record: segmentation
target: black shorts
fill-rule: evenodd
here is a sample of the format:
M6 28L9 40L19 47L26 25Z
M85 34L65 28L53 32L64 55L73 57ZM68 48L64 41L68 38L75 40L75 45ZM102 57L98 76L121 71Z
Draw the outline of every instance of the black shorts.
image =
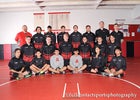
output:
M23 70L31 72L30 66L31 66L30 62L25 62L25 69Z
M87 66L90 65L90 59L83 59L83 65L86 64Z
M12 78L15 79L17 78L19 74L17 73L12 73Z
M50 60L46 60L46 62L49 66L50 64Z
M98 67L100 68L97 68L98 70L99 75L101 72L104 72L105 68L101 67Z
M35 66L41 69L43 66L44 65L40 66Z
M83 65L87 64L85 65L87 65L86 69L89 73L91 69L91 63L90 59L83 59Z
M66 59L68 60L64 59L64 66L68 66L69 65L69 61L71 60Z

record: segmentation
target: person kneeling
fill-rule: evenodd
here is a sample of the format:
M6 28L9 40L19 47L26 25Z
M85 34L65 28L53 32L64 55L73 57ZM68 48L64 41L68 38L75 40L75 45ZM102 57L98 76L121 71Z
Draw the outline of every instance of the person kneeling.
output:
M44 73L49 69L50 65L47 64L45 60L41 55L41 51L40 50L36 50L35 57L32 61L31 64L30 68L35 74L36 75L46 74Z
M82 58L79 54L79 53L78 49L74 49L74 55L71 56L70 61L70 66L68 66L68 69L72 71L74 73L82 73L82 71L87 67L86 63L84 66L83 63Z
M95 53L92 58L92 62L91 71L92 73L101 74L103 71L104 73L104 64L105 66L104 61L104 57L101 53L101 48L100 50L99 46L95 46Z
M114 76L120 78L124 75L124 71L126 70L126 62L125 58L121 55L121 48L120 47L116 47L115 50L115 55L112 59L108 70L107 68L105 71L106 72L110 75L108 76L112 76L110 77Z
M21 79L25 77L29 77L32 75L29 75L27 71L23 70L25 69L25 65L23 60L22 60L20 56L21 56L21 51L19 48L15 49L15 53L14 51L15 55L10 61L8 65L10 68L11 73L12 71L12 75L11 79Z
M51 67L49 69L52 73L53 74L58 73L65 74L65 70L68 68L64 67L64 61L63 57L59 54L59 50L57 48L54 52L54 54L50 59L50 63Z

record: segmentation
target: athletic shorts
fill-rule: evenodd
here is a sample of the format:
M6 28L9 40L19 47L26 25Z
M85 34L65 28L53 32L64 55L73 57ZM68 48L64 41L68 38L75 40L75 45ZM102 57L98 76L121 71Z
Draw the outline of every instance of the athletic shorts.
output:
M64 59L64 66L68 66L69 65L69 61L71 60L68 60Z
M46 62L49 66L50 64L50 60L46 60Z

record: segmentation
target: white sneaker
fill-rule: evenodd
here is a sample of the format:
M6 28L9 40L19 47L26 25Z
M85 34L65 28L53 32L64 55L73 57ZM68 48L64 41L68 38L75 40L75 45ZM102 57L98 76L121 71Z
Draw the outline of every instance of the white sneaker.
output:
M109 74L105 72L101 72L101 75L104 76L109 76Z
M121 78L121 75L117 75L118 78Z
M110 72L109 77L113 77L114 75L115 74L111 73Z

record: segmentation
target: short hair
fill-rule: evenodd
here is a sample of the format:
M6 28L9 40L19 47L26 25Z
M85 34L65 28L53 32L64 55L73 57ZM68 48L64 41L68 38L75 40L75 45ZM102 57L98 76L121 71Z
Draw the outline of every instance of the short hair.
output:
M51 38L52 40L51 36L46 36L46 38Z
M85 38L87 39L87 36L82 36L82 39Z
M63 25L62 24L61 29L66 27Z
M76 27L78 28L78 25L74 25L73 28Z
M104 21L100 21L99 23L103 23L104 25Z
M48 25L50 26L46 27L52 29L52 26Z
M36 49L35 53L40 52L41 54L41 50L40 49Z
M122 47L117 46L114 50L114 51L118 50L122 51L121 48Z
M115 23L114 26L116 25L119 26L119 24L117 23Z
M57 51L60 53L59 49L57 47L54 52Z
M98 36L97 38L99 38L103 39L102 36Z
M64 35L63 33L63 37L65 35L69 37L69 35L70 34L66 33Z
M15 53L19 50L21 53L21 49L20 48L16 48L14 51Z
M31 36L27 36L24 38L31 38Z
M22 27L27 27L27 25L23 25Z
M36 27L36 32L39 27L42 32L42 28L39 26Z
M76 47L75 49L74 47L73 52L75 51L79 51Z
M115 35L111 34L110 33L109 37L112 36L115 38Z
M54 49L59 51L59 49L58 48Z
M87 27L91 28L91 26L90 25L86 25L86 29Z
M101 49L101 47L97 45L93 48L95 49L97 48Z

